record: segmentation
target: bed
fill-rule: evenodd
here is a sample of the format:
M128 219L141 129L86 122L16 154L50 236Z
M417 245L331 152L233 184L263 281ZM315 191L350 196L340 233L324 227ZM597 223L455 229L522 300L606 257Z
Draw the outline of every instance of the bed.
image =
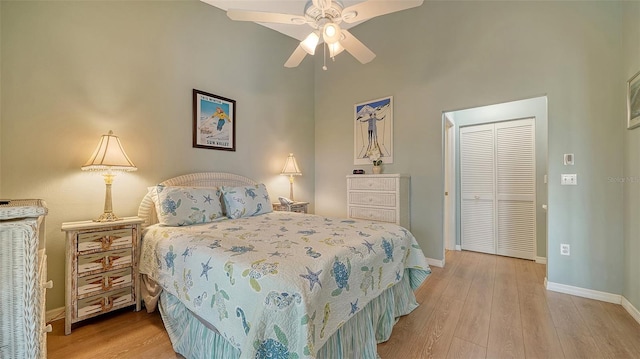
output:
M266 188L248 178L232 174L211 172L185 175L170 179L150 189L140 205L138 215L145 220L141 247L140 272L143 276L143 299L149 312L158 306L175 351L189 358L378 358L376 344L387 340L398 317L408 314L418 306L413 292L431 272L426 260L412 233L394 224L320 216L289 212L273 212Z

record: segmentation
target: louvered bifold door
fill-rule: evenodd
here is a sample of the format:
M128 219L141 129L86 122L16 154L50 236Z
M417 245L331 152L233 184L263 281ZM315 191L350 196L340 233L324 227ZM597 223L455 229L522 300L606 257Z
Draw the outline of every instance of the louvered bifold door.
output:
M494 226L495 220L494 213L495 181L494 124L460 128L460 169L461 191L461 248L467 250L496 254Z
M495 124L496 146L496 214L497 254L527 259L535 259L536 227L535 207L535 123L533 119L510 121Z

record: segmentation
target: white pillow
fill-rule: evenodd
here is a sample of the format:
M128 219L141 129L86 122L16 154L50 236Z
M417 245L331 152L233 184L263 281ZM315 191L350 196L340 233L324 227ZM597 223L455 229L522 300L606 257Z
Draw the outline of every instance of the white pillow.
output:
M204 187L178 187L158 185L154 187L150 188L151 196L155 204L158 218L160 224L168 226L185 226L195 224L211 222L224 217L220 200L220 190L216 188Z
M222 195L226 208L227 217L234 219L237 218L254 216L271 212L273 211L272 205L265 184L259 184L254 186L231 187L221 186Z

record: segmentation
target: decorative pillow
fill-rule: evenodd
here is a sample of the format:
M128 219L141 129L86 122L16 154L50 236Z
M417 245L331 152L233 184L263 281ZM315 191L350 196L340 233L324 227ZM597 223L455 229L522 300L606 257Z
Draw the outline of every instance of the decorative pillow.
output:
M272 206L265 184L259 184L254 186L232 187L222 186L221 189L226 208L227 217L234 219L237 218L254 216L267 213L272 212Z
M178 187L159 185L150 189L151 191L155 190L155 196L152 191L152 198L156 206L156 210L160 224L168 226L185 226L195 224L211 222L224 217L220 200L220 190L216 188Z

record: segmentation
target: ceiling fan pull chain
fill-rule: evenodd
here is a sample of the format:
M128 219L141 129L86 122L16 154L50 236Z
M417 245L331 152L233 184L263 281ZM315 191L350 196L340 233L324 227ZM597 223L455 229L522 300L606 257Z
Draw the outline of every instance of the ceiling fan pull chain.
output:
M326 61L326 43L324 43L323 46L323 65L322 69L325 71L327 70Z

